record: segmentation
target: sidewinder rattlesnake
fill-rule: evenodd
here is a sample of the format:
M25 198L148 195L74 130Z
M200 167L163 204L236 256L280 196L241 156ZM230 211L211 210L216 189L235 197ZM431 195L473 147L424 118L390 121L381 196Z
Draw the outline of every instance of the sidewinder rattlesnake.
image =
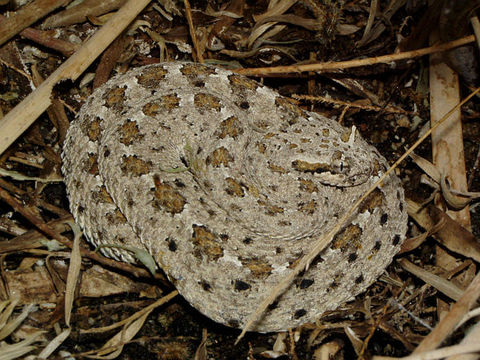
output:
M223 69L191 63L173 62L137 68L110 80L89 97L69 129L63 152L63 169L72 213L92 244L118 244L147 250L186 300L213 320L237 328L243 327L246 319L274 285L294 267L297 259L308 250L315 239L332 228L336 221L387 169L386 160L353 129L347 129L332 120L294 105L276 92L252 80ZM268 310L252 329L258 331L279 331L313 321L326 311L334 309L366 289L384 270L400 247L406 233L407 217L400 180L393 174L365 201L352 219L313 263ZM130 252L114 247L101 248L105 255L124 261L135 262Z

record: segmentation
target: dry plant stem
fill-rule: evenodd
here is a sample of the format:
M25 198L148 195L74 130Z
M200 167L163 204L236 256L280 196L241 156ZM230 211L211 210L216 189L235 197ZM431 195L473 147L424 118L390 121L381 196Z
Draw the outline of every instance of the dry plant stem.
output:
M25 38L33 41L39 44L49 48L57 51L67 57L71 56L79 47L79 45L71 42L55 38L49 34L45 31L39 30L32 28L27 28L20 32L20 35Z
M0 46L22 30L29 26L55 9L68 3L71 0L36 0L29 4L24 6L12 16L0 22Z
M412 263L406 259L399 259L398 261L403 268L417 277L421 279L426 283L432 286L454 300L459 300L463 294L463 290L457 286L452 282L430 272Z
M480 297L480 271L467 288L460 299L453 305L447 315L440 321L429 335L423 339L414 352L414 354L435 349L437 347L452 333L456 325L461 321L463 317L477 301Z
M70 56L78 49L79 45L63 40L55 38L48 32L28 27L23 30L19 33L22 37L33 41L52 49L60 52L65 56ZM0 28L3 20L8 19L0 14Z
M357 208L377 187L381 185L388 175L411 153L441 124L453 113L474 96L480 92L480 87L479 87L447 113L446 113L442 119L433 126L406 151L371 187L363 196L359 198L345 214L340 218L335 226L326 234L315 241L312 247L307 254L300 258L296 266L290 274L289 274L271 290L265 290L269 292L266 297L249 317L244 328L234 344L237 344L240 340L251 327L260 317L267 307L282 293L289 287L298 274L308 267L308 266L331 241L334 236L348 220Z
M102 15L119 8L127 1L125 0L104 0L100 1L96 0L84 0L83 2L64 10L47 18L42 25L42 28L48 29L66 26L86 21L89 16L97 16Z
M377 10L378 4L378 0L372 0L370 4L369 16L368 17L367 23L365 27L363 35L361 39L358 43L357 46L361 47L365 44L368 39L370 35L370 32L372 28Z
M67 79L76 80L80 75L130 23L151 0L130 0L100 29L73 55L67 60L54 72L34 91L12 110L2 119L0 119L0 154L4 152L16 139L22 133L51 105L51 101L50 97L53 86L59 82Z
M340 106L357 108L368 111L376 111L380 112L381 111L389 113L399 113L403 114L412 115L412 112L407 111L400 108L397 108L393 106L387 106L383 107L370 105L366 105L360 104L353 102L348 102L336 99L331 99L326 97L315 95L317 96L307 95L301 95L293 94L292 99L303 100L313 102L320 102L327 103Z
M242 69L233 69L236 73L248 76L262 76L270 74L295 73L312 71L323 72L358 67L372 65L413 58L447 50L461 46L475 41L475 37L471 35L466 37L450 42L421 49L393 54L376 57L361 59L339 62L330 62L314 64L296 65L273 67Z
M65 324L70 328L70 323L73 304L75 296L75 289L76 289L81 269L81 263L82 261L80 251L80 239L82 235L82 232L78 225L76 225L72 220L71 226L74 233L74 237L67 277L65 296Z
M41 231L45 234L58 241L65 246L72 248L72 244L70 240L56 232L54 229L37 217L37 215L27 208L18 200L11 196L8 192L1 188L0 189L0 199L2 199L6 202L17 212L21 214ZM104 257L96 252L81 248L81 254L83 257L87 257L109 267L120 269L130 273L137 277L151 277L151 274L146 270L127 263L123 263ZM165 279L161 275L156 277L156 279L166 283Z
M109 331L124 325L130 322L135 320L146 313L150 312L150 311L159 306L160 306L169 301L173 298L178 295L178 291L175 290L168 294L151 304L127 318L109 326L98 328L92 328L87 330L83 330L79 331L83 334L90 333L99 333Z
M64 107L62 103L57 99L52 99L52 105L48 107L46 111L50 120L57 130L58 134L58 143L62 145L66 135L66 132L69 126L69 121ZM35 87L38 87L44 80L40 73L38 72L37 65L33 64L31 68L32 74L32 78L34 82Z
M197 40L191 12L191 8L188 0L184 0L185 12L185 13L189 27L189 30L193 45L195 50L196 60L200 63L204 63L203 55L202 54Z
M0 241L0 254L2 254L17 251L25 251L25 250L38 248L43 246L39 239L45 239L45 235L36 230L30 230L25 233L14 238L8 241ZM67 215L67 216L48 222L47 225L57 232L60 233L67 231L71 228L65 223L73 221L73 217L71 215Z

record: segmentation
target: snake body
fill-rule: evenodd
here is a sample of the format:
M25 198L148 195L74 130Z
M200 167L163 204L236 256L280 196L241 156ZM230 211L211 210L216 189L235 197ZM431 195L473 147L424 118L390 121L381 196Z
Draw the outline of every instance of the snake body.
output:
M247 318L274 285L291 272L298 259L309 250L314 240L332 228L341 215L385 172L387 164L384 158L353 129L344 128L335 121L296 106L274 91L254 81L220 68L183 62L173 62L140 67L115 77L99 88L89 97L69 129L63 152L63 170L72 213L89 240L95 245L114 244L148 251L185 299L204 314L216 321L237 328L243 327ZM406 232L407 216L401 182L392 174L361 206L348 224L335 237L331 243L279 298L252 328L258 331L279 331L313 321L326 311L334 309L366 289L384 270L400 247ZM136 262L131 252L117 247L103 247L104 254L122 261Z

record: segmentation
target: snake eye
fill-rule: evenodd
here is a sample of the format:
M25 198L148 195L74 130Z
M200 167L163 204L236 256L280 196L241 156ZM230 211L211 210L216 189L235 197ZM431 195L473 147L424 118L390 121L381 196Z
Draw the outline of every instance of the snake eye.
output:
M347 175L350 173L351 167L349 163L344 159L336 159L338 160L333 160L331 164L331 172L335 174L342 174Z

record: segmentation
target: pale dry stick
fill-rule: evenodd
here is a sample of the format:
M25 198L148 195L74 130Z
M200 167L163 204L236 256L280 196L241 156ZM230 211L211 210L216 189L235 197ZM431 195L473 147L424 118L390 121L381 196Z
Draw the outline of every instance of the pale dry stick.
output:
M250 76L264 76L270 74L293 73L308 72L312 71L319 72L323 72L357 67L373 65L380 63L387 63L395 61L409 59L434 53L449 50L475 41L474 34L466 37L446 43L416 50L409 51L369 58L337 62L329 62L312 64L296 65L272 67L258 68L234 69L233 71L239 74Z
M366 193L357 200L343 216L339 219L334 227L326 234L317 239L307 254L300 258L297 264L291 273L269 291L268 295L248 318L245 326L235 342L236 345L245 334L259 318L270 304L282 293L288 288L299 273L308 268L309 265L331 241L336 234L348 220L357 208L377 187L381 185L388 175L411 153L441 124L463 105L480 91L479 87L453 108L439 121L433 126L408 149L369 189Z
M190 34L195 51L196 56L196 60L200 63L204 63L203 55L202 54L196 36L195 30L191 13L191 8L188 0L184 0L185 12L185 13L189 27Z
M470 20L472 27L473 28L477 44L477 47L480 48L480 22L477 16L475 16L470 19Z
M480 296L480 271L472 281L465 291L460 299L456 303L451 306L450 310L444 318L437 324L432 332L422 340L422 341L418 346L413 353L420 353L425 351L432 350L442 343L444 339L452 333L458 323L462 320L464 315L469 311L473 304L477 301Z
M74 54L69 58L56 70L35 90L30 94L19 104L7 114L4 118L0 119L0 155L42 114L51 104L50 96L53 86L63 80L71 79L73 81L77 79L82 73L105 49L131 22L148 4L151 0L130 0Z

